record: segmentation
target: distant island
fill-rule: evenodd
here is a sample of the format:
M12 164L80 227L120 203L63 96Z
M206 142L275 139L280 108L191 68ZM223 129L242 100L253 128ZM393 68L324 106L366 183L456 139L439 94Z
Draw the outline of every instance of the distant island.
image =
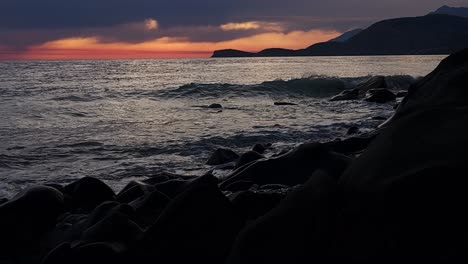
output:
M364 55L418 55L441 54L449 54L468 47L468 8L455 8L444 6L426 16L389 19L378 22L363 30L359 29L349 31L338 37L327 42L318 43L304 49L294 50L279 48L274 48L266 49L256 53L230 49L220 50L214 51L212 58L225 57L275 57L298 56L329 56Z

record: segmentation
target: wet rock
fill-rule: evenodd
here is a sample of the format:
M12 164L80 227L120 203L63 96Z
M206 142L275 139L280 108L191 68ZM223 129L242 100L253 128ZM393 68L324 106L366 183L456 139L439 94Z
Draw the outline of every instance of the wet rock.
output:
M359 132L359 128L357 126L353 126L349 128L347 132L347 135L351 135L355 134Z
M103 182L95 178L89 177L85 177L69 185L65 186L64 191L71 199L72 207L81 209L88 213L105 201L114 201L116 197L112 189Z
M351 90L345 90L343 91L339 94L331 98L330 101L339 101L352 100L356 100L360 98L359 95L359 90L357 89L353 89Z
M257 160L265 158L265 157L257 152L253 151L248 151L240 156L235 166L235 169L237 169L245 165Z
M408 92L406 91L401 91L403 92L398 92L396 95L397 98L401 98L407 96L408 94Z
M252 151L254 151L261 154L266 153L264 152L272 146L272 144L270 143L266 144L257 144L253 147Z
M207 162L207 165L219 165L234 161L238 159L239 155L235 152L229 149L219 148L213 153Z
M210 105L209 104L208 108L215 109L220 109L224 107L220 104L216 103L215 103Z
M386 89L381 88L379 89L373 89L369 90L366 99L365 97L365 101L379 103L385 103L393 101L395 101L396 97L396 95L392 92Z
M326 145L315 143L307 143L298 147L292 151L284 155L278 157L265 160L259 160L244 168L243 167L233 173L232 175L222 182L220 186L223 190L232 183L238 181L251 181L258 185L275 184L281 184L291 186L302 184L307 181L314 171L320 168L324 168L332 174L338 176L347 166L350 159L344 156L330 152Z
M343 91L343 92L338 95L331 98L330 101L355 100L363 98L364 98L367 92L372 89L383 88L387 88L387 84L384 76L375 76L368 80L359 84L353 88L348 90Z

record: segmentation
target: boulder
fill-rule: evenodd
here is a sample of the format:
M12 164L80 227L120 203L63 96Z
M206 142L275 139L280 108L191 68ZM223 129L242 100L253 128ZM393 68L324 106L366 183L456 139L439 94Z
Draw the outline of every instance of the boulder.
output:
M281 263L328 263L327 254L334 228L334 219L337 212L337 178L322 171L316 171L306 184L289 193L276 207L248 225L241 232L237 238L227 262L228 264ZM252 203L251 207L256 206Z
M358 89L353 89L351 90L345 90L343 91L339 94L331 98L330 101L339 101L352 100L356 100L360 98Z
M318 143L307 143L301 145L288 153L278 157L256 161L246 167L242 167L221 183L220 187L224 190L232 183L239 181L249 181L259 185L274 184L281 184L291 186L302 184L307 181L314 171L320 168L325 169L337 178L347 166L350 159L346 157L329 151L326 145Z
M224 107L220 104L216 103L215 103L210 105L209 104L208 108L215 109L220 109Z
M388 90L383 88L378 88L380 89L372 89L367 92L367 96L365 99L365 101L378 103L385 103L393 101L395 101L396 97L396 95L392 92Z
M229 149L219 148L213 153L207 162L207 165L214 165L214 166L223 164L231 162L237 160L240 156L235 152Z
M264 152L272 146L272 144L271 143L265 144L259 144L261 143L257 144L253 147L252 151L254 151L261 154L266 153Z
M353 126L349 128L346 134L348 135L352 135L358 133L359 131L359 127L355 126Z
M143 260L153 259L160 263L223 263L228 253L234 239L243 224L242 220L238 215L230 201L218 189L217 180L212 176L208 175L199 178L191 183L184 192L177 196L166 208L153 226L146 231L143 239L135 248L134 257L143 264Z
M338 95L331 98L330 101L356 100L359 99L364 98L367 92L372 89L383 88L387 88L387 83L384 76L375 76L366 81L363 82L354 87L354 88L347 90L344 91Z
M0 206L0 231L1 235L0 242L0 256L9 256L23 258L27 258L39 252L40 248L40 238L50 229L54 227L56 220L60 214L64 212L65 207L63 194L54 188L43 186L38 186L24 190L9 201Z
M237 193L231 197L233 205L246 221L252 221L264 215L272 209L277 206L286 195L280 192L270 192L248 191L242 191Z
M65 194L69 196L71 201L71 207L82 210L85 212L89 212L105 201L114 201L116 198L115 194L112 189L103 182L95 178L89 177L85 177L69 185L65 186L64 190Z
M466 261L468 248L464 239L468 236L467 217L463 209L468 199L466 188L468 181L463 172L468 161L466 154L468 124L468 48L447 58L430 74L410 87L409 93L398 109L393 119L386 123L377 137L370 145L349 167L340 179L340 184L345 202L340 216L337 220L336 245L329 255L338 257L338 260L393 263L401 261L434 262L451 262Z
M257 152L253 151L248 151L240 156L235 165L235 169L237 169L241 167L254 161L259 160L265 158L265 157Z
M408 92L406 91L400 91L402 92L398 92L396 95L397 98L401 98L407 96L408 94Z

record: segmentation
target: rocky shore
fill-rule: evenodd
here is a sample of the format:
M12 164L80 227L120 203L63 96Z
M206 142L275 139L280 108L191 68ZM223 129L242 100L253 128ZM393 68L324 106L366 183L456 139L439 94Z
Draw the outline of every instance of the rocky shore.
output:
M306 143L286 153L267 158L261 154L268 151L269 145L258 145L242 156L221 149L209 160L212 165L233 162L233 172L221 181L209 173L197 178L165 173L140 181L133 181L117 193L100 180L86 177L66 186L55 184L30 188L10 199L0 199L0 263L78 263L287 263L353 261L383 263L406 261L458 262L468 260L468 218L464 212L468 196L464 166L468 160L466 150L468 143L468 48L448 57L431 73L411 86L393 117L372 133L326 143ZM388 91L381 79L375 78L351 91L337 96L332 100L352 100L363 99L375 102L395 101L396 95Z

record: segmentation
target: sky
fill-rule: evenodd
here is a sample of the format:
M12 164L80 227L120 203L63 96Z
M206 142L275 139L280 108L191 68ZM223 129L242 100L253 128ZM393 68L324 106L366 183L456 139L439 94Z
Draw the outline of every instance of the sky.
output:
M443 5L458 6L468 6L468 0L443 1L439 0L272 0L65 0L0 0L0 60L47 59L107 59L130 58L182 58L209 57L214 50L231 48L249 51L257 51L273 47L295 49L305 48L315 43L326 41L352 29L366 27L377 21L390 18L425 15Z

